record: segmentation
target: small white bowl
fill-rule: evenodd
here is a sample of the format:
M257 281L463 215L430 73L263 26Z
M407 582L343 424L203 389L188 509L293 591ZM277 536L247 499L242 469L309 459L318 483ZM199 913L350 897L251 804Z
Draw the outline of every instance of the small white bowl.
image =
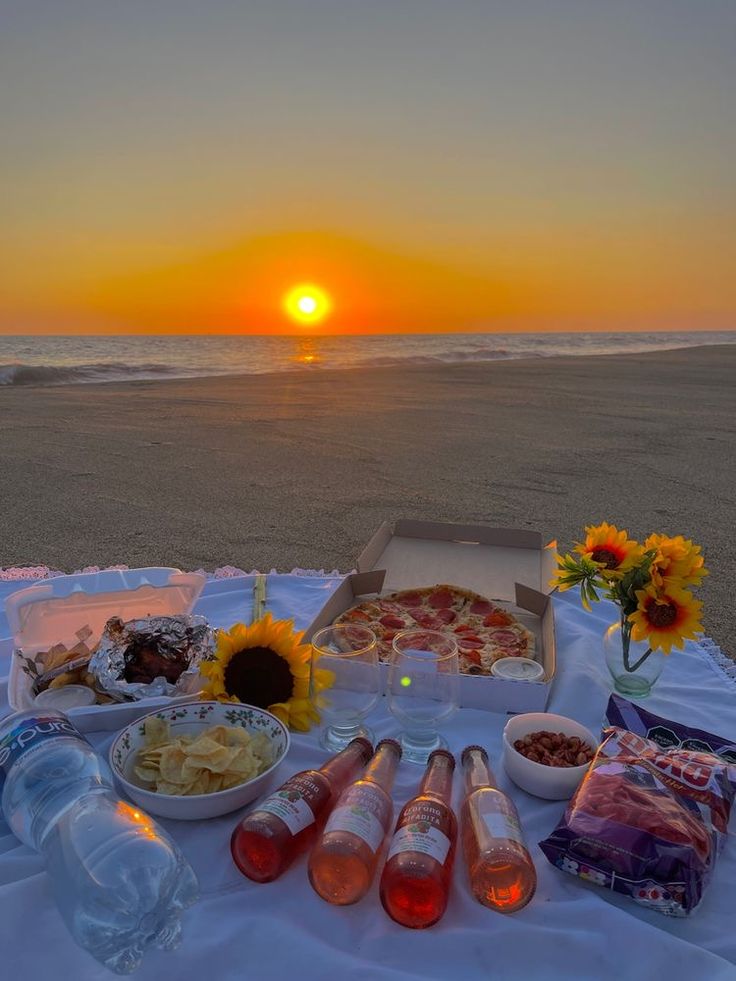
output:
M514 748L514 742L534 732L545 731L578 737L595 751L599 742L587 728L574 720L550 713L526 713L512 717L505 726L503 734L503 760L505 769L510 778L522 789L535 796L550 800L569 799L577 788L586 772L589 764L573 767L554 767L529 760Z
M147 713L120 731L110 748L109 761L116 782L132 800L147 812L163 817L184 820L206 819L226 814L243 807L265 792L274 773L288 752L290 741L288 729L280 720L267 711L247 705L209 701L200 701L182 704ZM144 748L144 721L152 715L168 721L172 738L182 735L197 735L215 725L240 726L254 734L265 732L271 741L274 761L266 771L253 779L228 789L208 794L178 796L157 793L137 783L133 770L138 752Z

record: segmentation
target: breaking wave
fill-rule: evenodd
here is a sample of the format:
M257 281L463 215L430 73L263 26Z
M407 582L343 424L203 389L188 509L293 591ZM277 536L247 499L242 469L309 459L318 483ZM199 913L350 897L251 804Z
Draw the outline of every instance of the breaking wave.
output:
M191 377L196 372L188 372L170 365L158 364L148 364L132 366L122 363L103 363L71 365L30 365L21 363L9 364L0 364L0 386L45 385L43 386L57 385L91 383L184 377Z

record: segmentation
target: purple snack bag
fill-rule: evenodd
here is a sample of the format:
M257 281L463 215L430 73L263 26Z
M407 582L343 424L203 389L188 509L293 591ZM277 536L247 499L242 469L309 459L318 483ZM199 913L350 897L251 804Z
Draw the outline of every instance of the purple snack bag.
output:
M549 861L562 870L627 895L640 904L672 916L687 916L695 910L713 873L717 856L725 840L731 807L736 791L736 748L732 741L664 719L614 695L607 708L608 728L585 777L555 830L539 844Z
M606 719L609 725L622 728L653 741L663 748L672 747L717 755L728 763L736 765L736 744L732 741L707 732L662 718L615 694L611 694L606 711Z

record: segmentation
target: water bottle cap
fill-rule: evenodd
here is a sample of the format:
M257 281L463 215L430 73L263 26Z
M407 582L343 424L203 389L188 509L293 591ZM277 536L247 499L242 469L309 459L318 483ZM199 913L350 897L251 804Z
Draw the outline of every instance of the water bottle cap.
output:
M484 762L488 763L488 754L485 748L477 744L473 744L465 747L462 752L461 757L461 763L464 765L469 754L474 751L478 752L482 755Z

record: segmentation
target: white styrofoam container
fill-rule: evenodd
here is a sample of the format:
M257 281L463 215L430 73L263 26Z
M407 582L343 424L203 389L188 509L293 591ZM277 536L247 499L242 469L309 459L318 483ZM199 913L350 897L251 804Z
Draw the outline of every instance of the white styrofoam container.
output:
M460 675L461 706L505 713L544 711L556 671L556 652L553 607L549 594L549 582L555 567L555 543L544 544L540 534L530 531L399 519L392 525L384 521L357 560L358 573L348 576L328 601L308 633L332 622L341 613L371 595L446 583L470 589L492 600L497 600L535 634L537 657L545 670L540 681L513 680L484 676ZM389 666L382 664L384 685Z
M206 582L205 576L197 573L185 573L173 568L156 567L130 570L115 570L58 577L35 584L12 594L6 600L5 607L14 645L8 681L8 701L15 712L33 707L32 680L23 670L15 651L20 648L26 657L32 657L59 642L70 648L77 642L76 632L87 625L92 632L86 643L90 646L98 642L108 619L116 615L125 621L151 615L170 616L190 613ZM175 699L160 697L127 703L86 706L69 709L67 713L80 731L116 730L158 706L174 704Z

